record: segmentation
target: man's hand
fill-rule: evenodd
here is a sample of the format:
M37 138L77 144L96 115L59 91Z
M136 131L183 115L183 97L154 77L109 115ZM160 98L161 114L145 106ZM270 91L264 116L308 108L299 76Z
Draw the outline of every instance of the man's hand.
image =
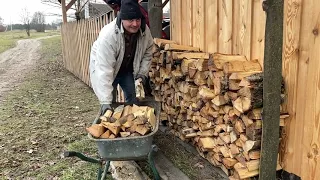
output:
M100 111L100 116L102 116L107 112L105 111L109 110L113 111L113 109L112 109L110 104L101 104Z

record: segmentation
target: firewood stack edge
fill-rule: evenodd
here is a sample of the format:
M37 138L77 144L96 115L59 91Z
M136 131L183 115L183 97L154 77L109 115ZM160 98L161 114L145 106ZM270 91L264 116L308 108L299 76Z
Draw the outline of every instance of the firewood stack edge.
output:
M245 56L200 52L199 48L189 46L179 45L173 41L155 38L154 43L153 57L149 74L152 87L152 93L156 100L161 102L162 107L161 120L167 123L171 130L171 132L182 140L193 144L196 148L201 156L206 159L215 166L219 167L232 179L244 179L258 175L259 169L262 126L262 115L263 75L261 66L257 60L248 60ZM289 115L281 110L280 126L284 126L285 119ZM284 85L281 92L284 99ZM281 169L278 161L278 169Z

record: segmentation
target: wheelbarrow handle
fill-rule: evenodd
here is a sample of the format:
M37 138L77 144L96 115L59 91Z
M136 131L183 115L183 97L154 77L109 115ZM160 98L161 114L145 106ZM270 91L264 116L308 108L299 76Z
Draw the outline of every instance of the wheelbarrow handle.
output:
M89 162L98 164L102 165L103 161L102 160L98 160L84 155L84 154L78 152L72 151L65 151L63 155L65 157L75 157L73 156L80 158L81 160Z

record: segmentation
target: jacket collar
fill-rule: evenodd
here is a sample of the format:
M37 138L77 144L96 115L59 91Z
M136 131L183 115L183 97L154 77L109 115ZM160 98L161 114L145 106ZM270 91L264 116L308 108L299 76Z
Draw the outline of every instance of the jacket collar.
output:
M139 32L140 30L140 35L143 36L145 35L146 21L146 20L144 16L142 16L141 21L141 26ZM121 22L120 14L119 12L116 18L116 24L122 34L124 33L124 28Z

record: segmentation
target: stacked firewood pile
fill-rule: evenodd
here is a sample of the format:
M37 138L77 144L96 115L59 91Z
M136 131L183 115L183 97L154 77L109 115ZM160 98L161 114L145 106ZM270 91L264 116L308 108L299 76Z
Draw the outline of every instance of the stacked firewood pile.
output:
M214 165L220 167L229 176L236 179L241 179L254 176L258 174L261 141L262 125L262 105L263 75L261 66L257 60L247 60L245 56L237 55L229 55L216 53L212 54L200 52L198 48L187 46L179 45L172 41L160 39L154 39L155 44L151 68L149 74L152 84L153 90L153 94L156 100L162 102L162 108L161 119L167 121L172 133L173 133L181 139L192 143L197 149L201 156L205 158ZM284 123L284 119L289 115L281 115L281 127Z

